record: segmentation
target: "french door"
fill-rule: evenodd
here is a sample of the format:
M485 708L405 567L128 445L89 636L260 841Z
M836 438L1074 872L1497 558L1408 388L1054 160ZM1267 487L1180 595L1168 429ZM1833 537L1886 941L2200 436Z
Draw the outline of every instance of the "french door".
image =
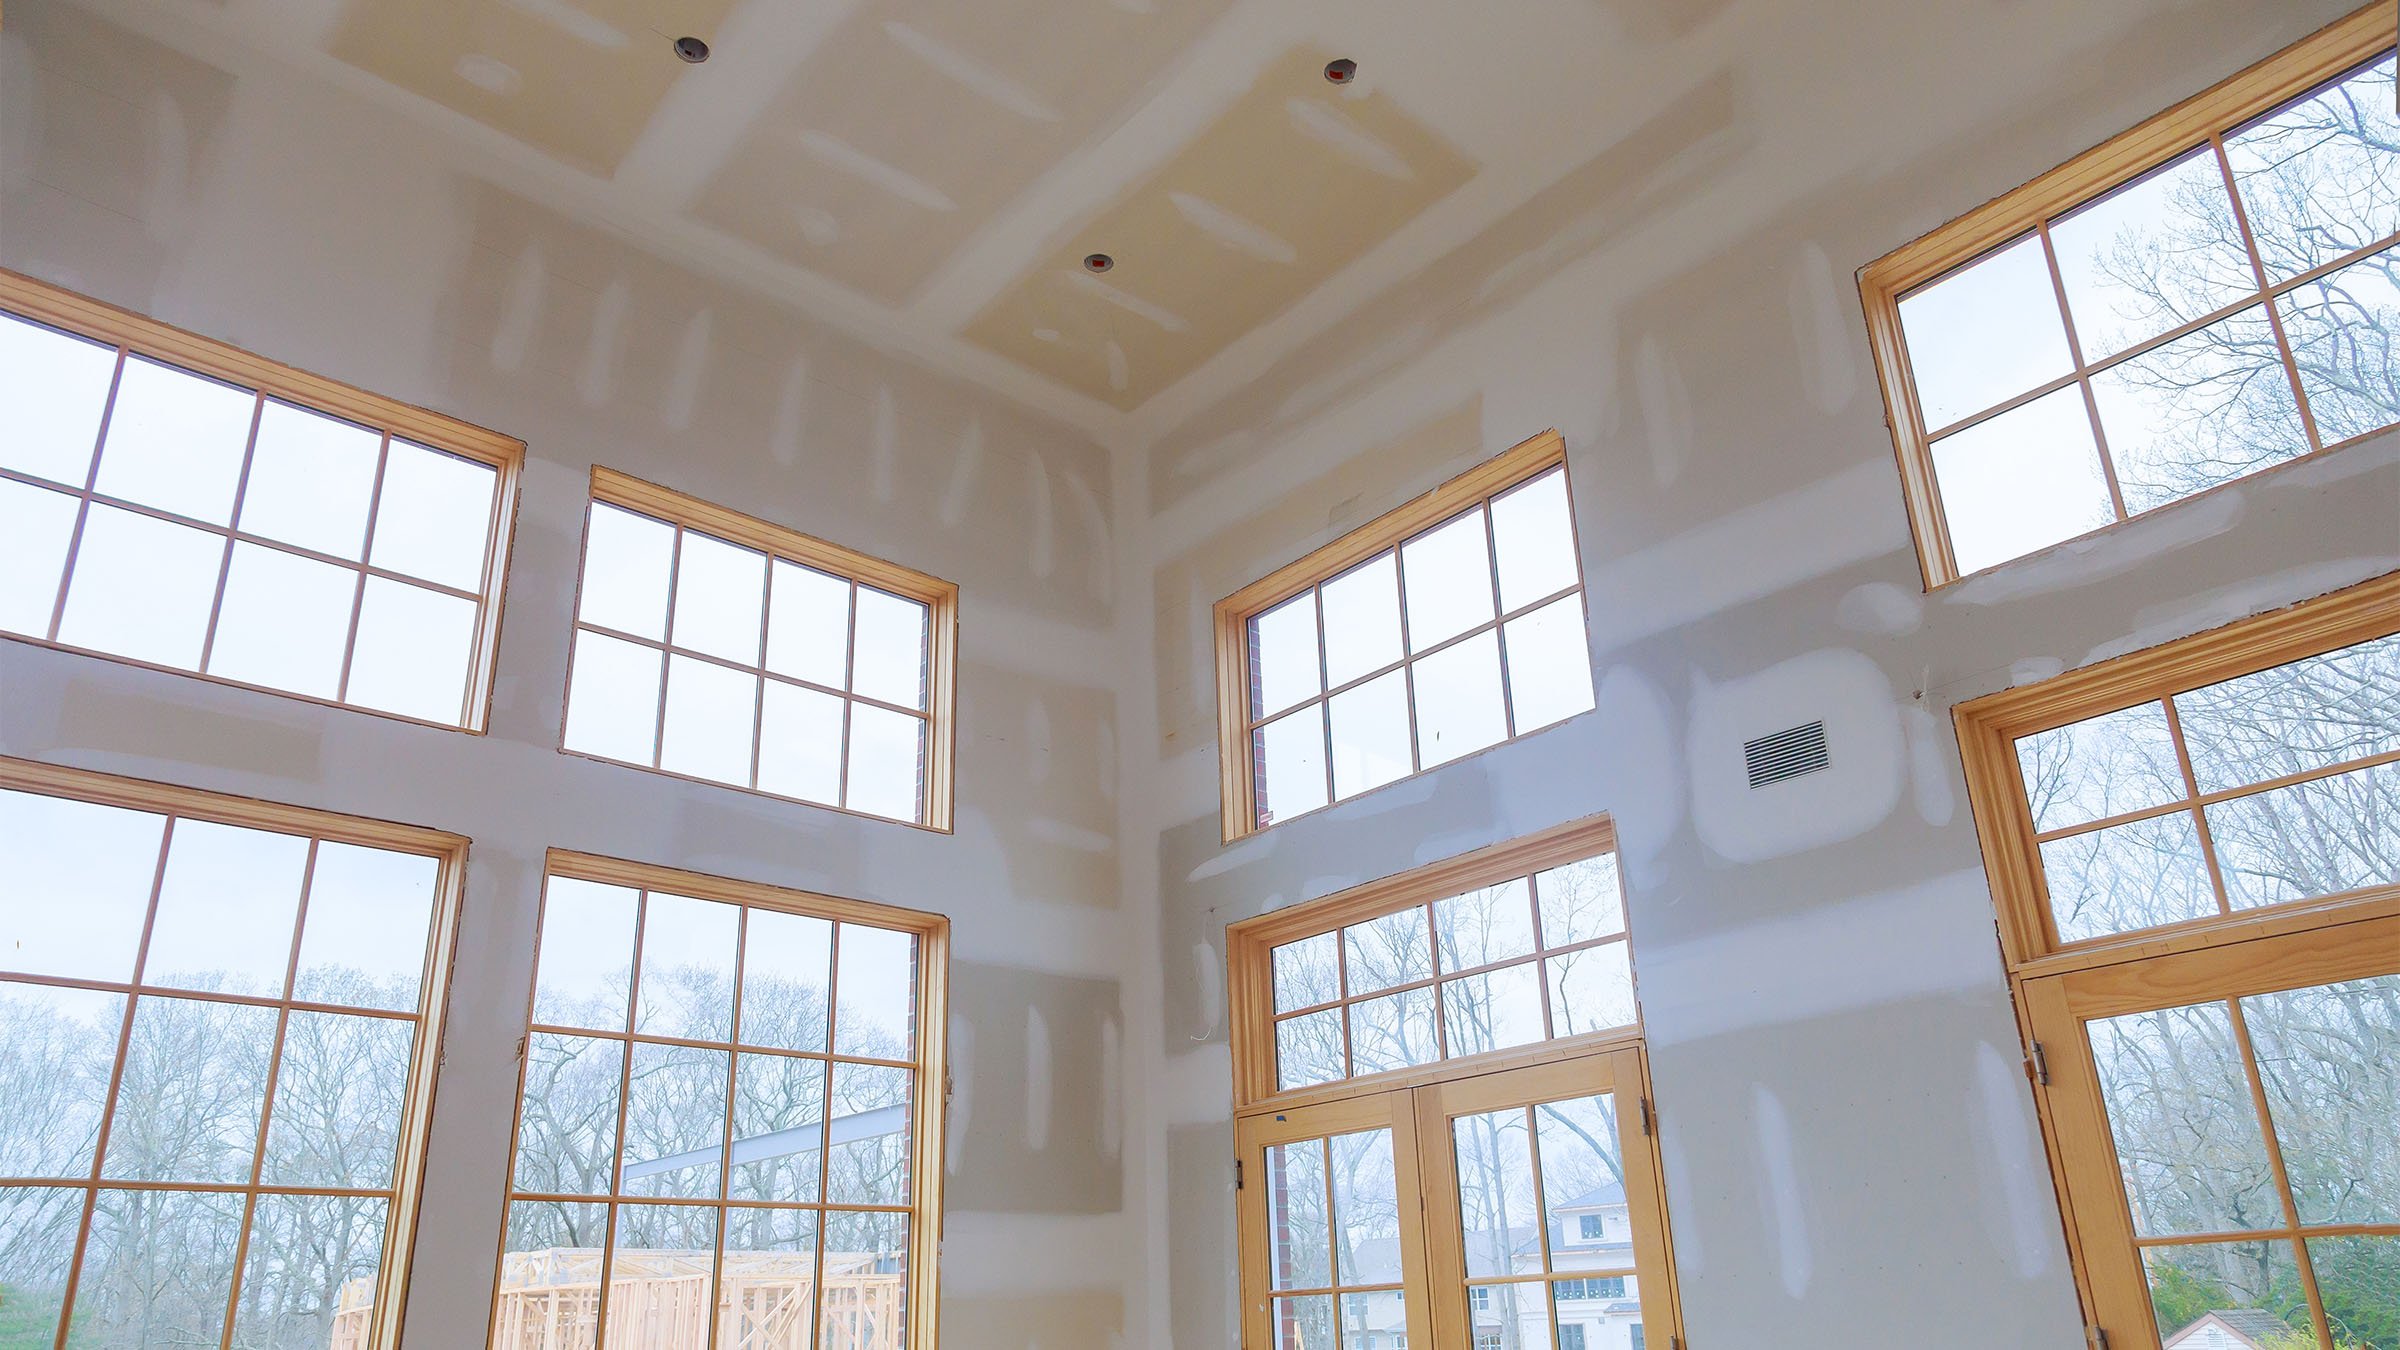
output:
M1252 1350L1669 1350L1679 1327L1642 1051L1623 1048L1300 1107L1256 1111L1239 1119L1243 1346Z

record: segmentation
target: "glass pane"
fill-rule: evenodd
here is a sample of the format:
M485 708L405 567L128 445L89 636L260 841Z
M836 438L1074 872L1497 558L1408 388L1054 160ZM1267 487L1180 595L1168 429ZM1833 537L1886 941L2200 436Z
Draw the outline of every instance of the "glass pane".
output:
M514 1181L517 1190L541 1193L599 1195L609 1192L615 1168L620 1085L625 1068L625 1042L533 1031L527 1038ZM591 1232L592 1245L598 1245L600 1235Z
M279 998L284 989L309 846L306 838L181 818L173 831L143 973L145 984Z
M847 580L780 559L773 559L765 659L767 669L834 689L845 688L852 587Z
M2285 1221L2269 1169L2256 1110L2226 1005L2212 1003L2092 1020L2087 1027L2137 1236L2185 1236L2279 1226Z
M827 1000L833 925L827 920L754 907L747 912L743 949L739 1039L745 1044L822 1053L827 1043L830 1010Z
M1429 988L1416 988L1351 1004L1348 1009L1352 1075L1363 1075L1431 1063L1440 1057L1435 1028L1436 1017L1434 992Z
M1289 1298L1277 1298L1272 1301L1273 1341L1271 1350L1330 1350L1335 1345L1333 1321L1334 1296L1322 1294Z
M1407 776L1412 771L1406 673L1397 670L1331 698L1330 707L1335 797L1344 799Z
M834 1053L852 1056L904 1060L914 1056L915 969L916 939L910 934L844 922L837 928L837 1009L834 1033Z
M1634 1024L1638 1019L1628 943L1616 942L1544 959L1544 965L1549 987L1553 1032L1557 1036L1577 1035Z
M1530 955L1536 949L1529 889L1525 879L1516 879L1437 901L1434 906L1434 924L1441 966L1444 971L1457 971Z
M1510 612L1576 584L1580 576L1564 468L1556 468L1493 499L1490 506L1502 608Z
M454 726L459 723L478 611L474 602L374 576L365 583L345 700L354 704Z
M2211 805L2206 813L2230 904L2238 909L2334 894L2359 888L2400 882L2400 764L2388 763Z
M1552 1313L1556 1322L1560 1350L1606 1350L1610 1347L1645 1350L1644 1327L1636 1279L1628 1274L1562 1281L1552 1285ZM1561 1257L1562 1263L1574 1261L1575 1257Z
M1311 1139L1267 1146L1265 1170L1267 1190L1270 1288L1280 1289L1326 1288L1333 1283L1330 1264L1331 1232L1327 1207L1327 1141Z
M664 640L675 529L667 523L601 502L592 502L590 510L578 603L580 621L655 640Z
M1324 704L1311 704L1264 726L1254 733L1257 759L1255 789L1259 825L1265 826L1327 805Z
M552 1201L519 1201L510 1205L499 1278L493 1344L503 1346L536 1345L545 1350L594 1350L596 1343L601 1250L606 1242L607 1205Z
M10 859L11 885L0 896L0 917L10 937L0 949L0 966L29 973L121 981L130 980L158 866L165 821L161 816L121 808L30 793L0 790L0 855Z
M2265 1350L2301 1350L2318 1344L2290 1241L2254 1241L2184 1245L2145 1250L2143 1254L2158 1331L2164 1341L2207 1347L2215 1330L2225 1328L2227 1335L2212 1337L2220 1343L2240 1347L2236 1334ZM2214 1317L2215 1327L2202 1326Z
M181 669L197 668L226 544L220 536L96 503L87 513L57 637L60 642Z
M0 630L46 638L79 505L65 494L0 479Z
M2134 515L2308 452L2309 443L2266 310L2260 305L2101 372L2092 378L2092 390L2127 512Z
M1452 1128L1467 1276L1471 1278L1518 1274L1522 1250L1540 1222L1526 1109L1512 1108L1501 1111L1455 1117Z
M2155 701L2018 739L2016 746L2022 779L2037 831L2051 831L2176 801L2187 793L2164 705Z
M2115 515L2080 389L2070 386L1932 443L1934 469L1959 573L1963 575L2030 553L2112 522Z
M1441 987L1447 1054L1453 1058L1538 1042L1544 1038L1541 980L1535 965L1528 963L1446 982Z
M1487 631L1418 661L1413 668L1419 759L1424 768L1431 768L1507 739L1499 664L1498 633Z
M253 1159L277 1022L275 1009L177 998L137 998L103 1170L106 1177L148 1181L247 1183Z
M737 1057L733 1130L733 1168L728 1191L735 1198L771 1201L815 1201L819 1193L821 1164L820 1149L828 1066L821 1061L766 1054L742 1054Z
M2400 1345L2400 1236L2309 1237L2305 1245L2329 1322L2341 1350L2385 1350Z
M236 1350L311 1350L330 1345L364 1345L372 1318L375 1276L380 1267L387 1203L379 1197L260 1195L253 1214L232 1343Z
M827 1183L828 1203L903 1206L910 1202L911 1099L913 1071L897 1068L835 1062L832 1074L832 1095L827 1124L830 1140Z
M2043 869L2059 940L2069 942L2218 914L2218 908L2191 813L2182 811L2040 844Z
M77 1285L71 1344L103 1347L215 1345L220 1340L230 1299L245 1199L239 1193L103 1190L98 1193Z
M900 1214L834 1211L825 1216L825 1287L821 1305L820 1350L848 1347L900 1346L904 1340L907 1290L908 1216Z
M563 741L566 749L645 766L652 763L659 712L662 654L655 649L585 631L576 634Z
M1542 1103L1533 1108L1543 1191L1543 1211L1552 1227L1553 1269L1629 1267L1634 1263L1614 1094L1599 1095ZM1572 1238L1578 1249L1572 1264L1559 1259L1556 1249ZM1598 1229L1597 1241L1583 1238L1586 1229Z
M769 1347L778 1350L810 1350L806 1311L813 1292L817 1221L815 1212L761 1208L732 1208L726 1215L716 1346L729 1350Z
M241 506L240 529L314 551L355 561L360 558L381 446L379 432L272 399L265 402Z
M771 679L764 681L756 786L762 791L829 805L839 805L844 706L841 697Z
M1480 507L1407 542L1400 548L1410 650L1415 653L1494 618L1490 546L1486 534L1485 513Z
M283 1055L276 1078L261 1180L269 1184L342 1188L387 1187L392 1184L415 1025L410 1021L294 1010L285 1028Z
M1622 932L1625 926L1621 880L1617 856L1611 852L1537 874L1534 880L1543 946L1556 948Z
M627 888L556 876L546 879L533 1013L535 1023L610 1030L627 1028L637 891Z
M856 630L851 689L861 696L920 710L925 707L929 612L926 605L862 585L857 592Z
M1432 953L1428 938L1426 911L1418 906L1342 929L1349 996L1356 997L1402 984L1430 979L1433 974Z
M849 711L850 721L845 805L852 810L909 822L920 821L924 766L924 719L872 705L852 702Z
M719 1215L712 1207L672 1205L623 1205L618 1208L602 1344L632 1350L701 1350L706 1345L711 1310L715 1302L715 1249Z
M2279 300L2279 311L2323 445L2334 445L2400 421L2400 358L2389 335L2400 325L2400 254L2388 249L2292 291Z
M208 655L208 673L322 699L338 695L352 608L358 593L358 575L346 569L255 544L237 542L233 548L215 636Z
M96 483L98 493L150 506L212 524L228 525L257 401L254 393L139 356L126 359L108 426Z
M12 1343L32 1348L53 1345L82 1216L85 1191L70 1188L0 1186L0 1288L6 1291L4 1303L0 1303L0 1332L15 1338Z
M1336 1256L1337 1284L1354 1285L1396 1279L1396 1261L1389 1262L1395 1271L1389 1277L1379 1271L1385 1249L1396 1247L1399 1239L1399 1202L1391 1132L1385 1128L1332 1137L1328 1142L1333 1203L1333 1239Z
M2303 1224L2400 1223L2400 1045L2400 974L2250 997L2241 1002L2300 1219Z
M726 1125L728 1052L687 1046L634 1043L626 1086L625 1141L619 1188L626 1195L713 1199L719 1194Z
M1594 707L1582 596L1572 595L1505 624L1509 694L1518 734L1546 727Z
M2285 279L2400 231L2400 115L2395 114L2393 57L2387 55L2345 79L2226 139L2227 153L2271 280Z
M1404 1345L1407 1332L1405 1295L1396 1291L1340 1294L1339 1298L1345 1347L1356 1347L1360 1350ZM1396 1241L1372 1246L1362 1254L1359 1283L1397 1284L1403 1279Z
M2400 635L2371 641L2174 696L2201 792L2220 791L2400 749Z
M735 951L740 908L719 902L652 891L648 895L642 923L636 1031L647 1034L719 1041L730 1041Z
M1927 429L1937 429L2068 373L2073 365L2039 237L2030 235L1901 299L1898 306L1921 410Z
M0 1176L78 1178L88 1176L123 1021L124 999L120 994L0 981L0 1071L11 1085L11 1110L0 1114ZM7 1244L7 1199L0 1199L0 1263L11 1259Z
M1338 933L1327 933L1275 947L1272 955L1276 1010L1282 1012L1329 1003L1340 997L1338 961L1340 937Z
M394 438L389 444L375 519L370 558L373 565L463 590L481 591L496 472L491 466Z
M1333 1008L1276 1022L1278 1091L1336 1081L1344 1077L1343 1009Z
M757 676L677 653L670 657L659 765L660 769L738 786L749 785L760 681Z
M687 529L683 533L674 589L672 644L752 666L761 660L767 556Z
M1321 589L1324 631L1326 678L1336 686L1400 661L1403 655L1398 592L1398 565L1395 553L1386 552L1324 583Z
M117 361L111 348L6 314L0 314L0 408L6 409L5 435L0 435L0 466L77 488L84 486Z
M427 955L428 933L440 865L433 858L341 843L319 843L307 905L294 992L302 1000L404 1011L417 1009Z
M2096 361L2254 294L2258 287L2213 147L2205 146L2051 225L2050 234L2080 346L2087 362Z
M1252 718L1259 718L1315 696L1322 690L1315 592L1308 591L1249 620L1250 704Z

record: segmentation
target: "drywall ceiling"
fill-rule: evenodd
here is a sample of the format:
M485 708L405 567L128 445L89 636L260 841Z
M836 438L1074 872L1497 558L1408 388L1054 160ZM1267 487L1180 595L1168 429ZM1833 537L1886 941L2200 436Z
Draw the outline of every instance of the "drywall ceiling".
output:
M1710 43L1681 41L1659 62L1652 7L1577 0L1466 7L1440 0L498 0L82 0L114 21L236 71L252 60L294 65L426 124L470 171L1113 440L1150 442L1279 363L1641 124L1643 109L1710 75ZM1727 0L1684 0L1672 22L1705 29ZM673 43L688 33L713 45L705 65L679 61ZM1357 61L1357 78L1337 88L1322 72L1336 56ZM1119 260L1105 277L1081 269L1093 251Z

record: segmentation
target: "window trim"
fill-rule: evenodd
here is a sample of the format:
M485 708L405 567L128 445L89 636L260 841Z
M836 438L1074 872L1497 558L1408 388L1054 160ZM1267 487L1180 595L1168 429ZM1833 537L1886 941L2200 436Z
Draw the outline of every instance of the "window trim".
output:
M400 1345L420 1217L438 1076L445 1050L449 988L456 958L470 843L468 837L439 830L0 755L0 788L182 818L428 856L438 862L419 1003L413 1015L419 1029L406 1078L374 1310L365 1344L380 1350ZM67 1297L72 1300L91 1223L88 1202L68 1274ZM107 1187L98 1170L105 1155L107 1118L104 1114L87 1196ZM28 974L12 977L26 983L89 988L91 981ZM258 1194L260 1182L243 1185L195 1184L187 1189ZM112 1092L128 1049L121 1039L111 1069ZM154 877L142 938L146 946L158 882ZM144 997L154 991L129 979L123 985ZM159 988L162 996L186 992Z
M1523 731L1462 756L1263 826L1258 824L1250 736L1248 620L1551 469L1567 465L1563 435L1553 428L1530 438L1248 584L1216 603L1213 612L1217 720L1223 838L1225 843L1357 800L1535 734ZM1576 596L1586 597L1585 620L1588 641L1589 609L1578 534ZM1428 653L1403 653L1402 666L1421 658ZM1569 471L1570 530L1575 532ZM1330 695L1321 693L1316 702L1326 704ZM1502 622L1496 612L1491 628ZM1503 654L1503 689L1507 677Z
M251 389L261 395L362 425L494 468L495 479L478 610L459 722L442 722L80 646L30 634L0 633L0 638L323 706L471 735L487 734L494 696L500 629L526 449L524 442L453 417L330 379L0 267L0 310L174 366ZM241 538L236 522L220 528L169 512L159 516L230 539ZM221 605L229 571L221 566L211 607ZM62 598L72 582L73 542L59 585ZM380 574L363 558L341 564L364 576ZM89 475L76 496L98 502ZM284 551L313 556L283 541L260 541ZM355 645L357 614L354 602L348 647ZM131 509L158 516L152 509L132 505ZM93 473L101 458L95 448Z
M2029 233L2044 230L2047 220L2098 199L2228 131L2258 117L2395 46L2389 4L2368 5L1861 268L1858 277L1871 353L1879 381L1924 584L1928 592L2019 560L2009 559L1963 575L1957 566L1933 468L1930 432L1922 413L1897 307L1902 296ZM2320 443L2305 397L2298 402L2312 448L2286 465L2385 433L2378 431L2328 444ZM2305 284L2331 266L2267 287L2270 296ZM2129 515L2072 538L2088 539L2138 517ZM2229 480L2166 505L2196 499L2254 475Z
M927 606L926 759L921 821L909 821L617 759L567 747L565 734L573 674L573 643L585 628L667 652L684 649L584 624L580 616L591 513L586 506L570 621L566 696L562 697L558 738L560 753L863 819L944 834L954 833L959 586L927 573L739 512L605 466L592 466L588 502L611 505L899 595ZM762 635L772 613L762 597ZM754 722L751 751L755 762L759 733ZM860 697L845 689L836 695L848 702ZM661 699L665 697L665 665L661 665Z
M552 878L572 879L760 908L908 933L917 938L916 1057L910 1167L911 1200L905 1344L929 1348L937 1346L940 1305L938 1270L943 1228L947 1113L951 1075L947 1053L950 919L939 914L554 847L545 852L535 930L525 971L524 1027L533 1027L542 925L548 920L547 883ZM507 1261L507 1218L517 1195L515 1167L522 1129L527 1056L521 1042L512 1097L510 1143L499 1189L499 1229L488 1292L492 1306L486 1321L488 1333L499 1315L499 1282ZM723 1212L733 1201L692 1200ZM591 1202L611 1206L619 1203L614 1191ZM837 1207L821 1199L814 1207L820 1215ZM823 1058L837 1058L830 1043Z

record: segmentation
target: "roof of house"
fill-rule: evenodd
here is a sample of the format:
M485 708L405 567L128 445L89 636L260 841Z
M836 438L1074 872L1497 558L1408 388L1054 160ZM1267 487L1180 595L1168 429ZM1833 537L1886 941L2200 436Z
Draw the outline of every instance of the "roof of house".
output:
M2272 1312L2262 1309L2226 1309L2209 1311L2174 1333L2164 1342L2165 1350L2171 1350L2213 1323L2236 1336L2250 1346L2263 1346L2268 1338L2288 1332L2292 1329L2289 1323Z

